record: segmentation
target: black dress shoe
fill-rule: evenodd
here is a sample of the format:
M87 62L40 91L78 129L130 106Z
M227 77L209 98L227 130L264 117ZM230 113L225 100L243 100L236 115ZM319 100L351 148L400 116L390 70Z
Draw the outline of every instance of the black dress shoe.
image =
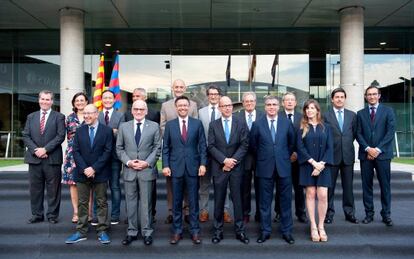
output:
M359 224L359 222L357 218L353 215L349 216L346 216L345 219L347 221L355 224Z
M290 234L283 234L282 237L288 244L294 244L295 242L295 241L292 235Z
M236 239L240 240L242 243L247 244L249 243L249 239L245 233L238 233L240 234L236 234Z
M212 243L214 244L218 244L223 238L223 234L215 234L212 239Z
M373 221L373 217L370 217L366 216L362 221L363 224L368 224L372 222Z
M58 222L59 221L55 218L50 218L49 217L48 222L52 224L57 224Z
M172 215L168 215L165 221L163 222L166 224L172 224L173 220L173 216Z
M261 233L257 240L257 243L263 243L270 238L270 235L267 235L262 233L262 235Z
M325 224L332 224L333 220L333 218L327 217L326 217L324 221Z
M136 238L138 237L134 236L127 235L126 237L122 242L122 244L126 246L133 242L133 241L138 239Z
M280 214L278 213L276 213L275 218L274 216L273 222L278 223L280 222Z
M308 223L308 220L305 214L303 214L298 216L297 217L298 221L302 223Z
M195 245L201 244L201 239L199 235L197 234L192 235L191 237L193 244L197 244Z
M190 224L190 220L189 215L185 215L184 217L184 221L188 224Z
M174 236L173 234L170 240L170 244L174 245L179 243L179 242L182 238L182 236L178 234L174 234Z
M143 243L148 246L149 244L150 246L153 242L153 240L152 236L145 236L143 240Z
M388 226L393 226L393 222L392 222L391 218L387 217L389 218L383 218L383 220L382 220L385 225Z
M44 218L42 217L38 217L34 216L30 218L27 222L28 224L32 224L42 222L44 221Z

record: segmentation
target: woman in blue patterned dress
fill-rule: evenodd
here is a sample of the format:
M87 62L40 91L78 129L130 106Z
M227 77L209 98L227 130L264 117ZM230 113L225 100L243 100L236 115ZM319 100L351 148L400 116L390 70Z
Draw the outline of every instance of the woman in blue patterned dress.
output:
M332 165L333 161L333 140L330 127L322 122L320 106L317 101L311 99L304 103L303 112L303 116L297 137L298 160L300 165L299 184L306 188L306 205L310 220L311 234L311 240L315 242L326 242L328 237L324 228L324 221L327 209L327 202L328 188L331 187L331 177L328 165ZM317 209L318 219L316 223L315 210Z
M66 121L67 143L67 147L65 153L64 164L62 176L62 183L69 185L71 198L73 209L73 213L72 222L75 223L78 221L78 197L76 185L73 178L73 169L76 167L73 155L73 143L76 130L83 122L83 111L85 107L88 103L88 98L83 92L79 92L74 95L72 99L72 108L73 112L67 116Z

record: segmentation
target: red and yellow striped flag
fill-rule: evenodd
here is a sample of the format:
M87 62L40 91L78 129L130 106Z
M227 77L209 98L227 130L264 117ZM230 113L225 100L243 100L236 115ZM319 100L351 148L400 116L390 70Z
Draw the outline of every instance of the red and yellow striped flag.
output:
M104 57L103 53L100 57L100 61L96 80L95 89L93 96L93 104L97 107L99 111L102 111L103 107L102 102L102 93L105 89L104 78L105 80L104 71Z

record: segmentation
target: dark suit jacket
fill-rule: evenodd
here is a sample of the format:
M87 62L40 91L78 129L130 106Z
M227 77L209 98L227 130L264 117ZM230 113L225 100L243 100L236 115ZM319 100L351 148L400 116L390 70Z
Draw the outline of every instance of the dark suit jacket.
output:
M342 161L346 165L352 165L355 161L355 149L353 143L356 137L356 114L348 109L344 109L343 118L343 131L341 132L337 118L335 112L331 106L323 116L325 122L330 126L333 137L334 145L334 150L333 165L339 165Z
M376 159L383 160L393 159L393 146L392 146L394 138L396 122L394 113L391 108L381 104L379 104L376 113L373 125L370 120L370 113L369 106L357 112L357 140L359 144L359 152L358 156L360 160L367 160L367 154L365 151L366 147L378 148L383 152Z
M183 177L186 168L190 176L197 176L200 165L206 166L207 162L206 140L204 130L200 120L188 117L187 134L187 140L184 142L181 137L181 133L178 118L168 121L167 121L163 138L163 143L162 158L163 168L168 167L171 169L172 177Z
M276 167L279 177L286 177L291 175L291 166L290 157L293 151L295 140L294 141L295 135L293 125L285 116L277 116L277 123L275 143L273 143L269 126L267 119L267 116L262 116L260 119L253 123L250 136L250 145L255 151L257 160L256 163L256 177L271 178Z
M254 151L250 145L249 146L249 147L245 157L242 162L243 162L243 166L244 170L255 170L256 165L256 161L254 153ZM243 124L246 129L248 129L248 125L246 119L246 113L244 109L239 112L234 114L233 116L237 116L240 123ZM255 121L259 120L264 114L265 113L256 109L256 119ZM250 137L250 133L249 131L249 135Z
M96 174L92 182L104 182L110 179L111 175L111 157L113 137L112 129L100 123L95 134L94 142L92 149L89 136L89 126L85 124L77 129L74 139L73 154L76 166L74 170L74 178L75 182L83 182L87 181L87 177L83 173L84 169L91 166L95 170Z
M109 122L107 126L111 128L112 129L119 129L120 125L125 122L125 117L124 113L114 110L110 118ZM113 142L112 157L117 161L118 159L115 146L116 146L116 141L117 133L114 134ZM104 110L100 112L98 117L99 123L105 125L105 118L104 111L106 110Z
M303 114L295 110L294 112L293 121L294 132L295 136L294 145L294 151L297 152L296 143L296 135L300 128L300 124L303 116ZM278 116L282 116L286 118L288 118L285 111L280 111L278 114Z
M224 131L221 118L211 122L209 127L208 136L208 150L210 155L212 159L211 164L211 171L213 176L218 176L222 171L223 166L225 158L232 158L236 159L239 163L233 168L232 173L236 173L241 175L243 171L240 163L244 158L248 149L249 144L248 139L248 128L245 127L244 124L240 123L236 116L232 116L231 128L229 144L227 144L225 137Z
M28 115L25 127L22 133L24 143L27 148L25 155L24 162L30 164L39 164L43 159L38 158L35 154L35 148L42 147L46 149L48 157L46 159L50 165L58 165L63 163L61 143L65 140L65 116L58 112L52 110L50 113L46 122L43 135L40 134L40 118L41 114L39 110Z
M159 124L160 122L160 113L161 112L157 111L151 109L148 109L148 112L144 119L147 119L153 121ZM129 121L134 119L132 114L130 110L128 110L125 114L125 121Z
M303 130L300 129L297 133L297 139L298 161L300 165L305 165L310 173L313 169L312 166L307 161L312 158L318 162L323 161L328 165L333 165L333 141L330 124L324 124L323 126L319 124L316 129L317 130L313 133L310 132L312 128L308 133L303 139L302 136ZM312 138L316 136L318 139L319 146L315 146L315 138ZM314 136L310 137L311 134L314 134ZM308 127L312 127L311 125Z

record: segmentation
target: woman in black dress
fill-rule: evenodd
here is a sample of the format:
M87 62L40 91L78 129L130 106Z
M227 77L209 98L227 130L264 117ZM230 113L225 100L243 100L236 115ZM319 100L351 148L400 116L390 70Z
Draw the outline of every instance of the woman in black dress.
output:
M304 103L303 112L303 116L297 138L298 158L300 165L299 183L306 188L306 205L310 220L311 234L311 240L315 242L326 242L328 238L324 228L324 221L327 209L327 203L328 189L331 185L331 180L330 171L328 165L333 163L333 141L330 129L328 125L323 123L321 116L320 106L316 100L311 99ZM316 207L318 214L318 226L315 217L315 211ZM317 207L315 201L318 200Z

